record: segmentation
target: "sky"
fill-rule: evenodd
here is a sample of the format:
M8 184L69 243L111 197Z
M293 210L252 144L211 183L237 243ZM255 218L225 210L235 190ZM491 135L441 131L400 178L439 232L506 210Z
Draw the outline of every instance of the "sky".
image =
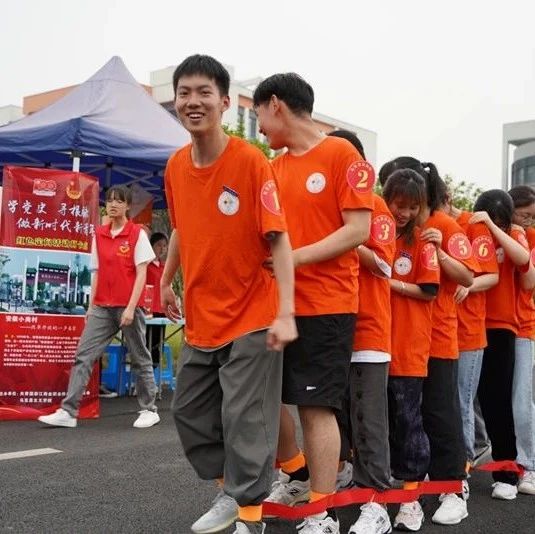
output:
M0 34L0 105L21 105L23 96L83 82L112 57L119 54L139 83L149 83L149 72L177 64L191 53L206 53L233 67L238 80L295 70L312 84L316 94L315 111L375 131L378 135L378 165L403 154L434 162L442 174L451 174L456 181L469 180L487 189L501 186L502 128L504 123L535 119L535 2L531 0L511 0L491 6L489 0L443 0L332 0L328 2L293 0L236 1L98 0L4 0L0 3L2 26Z

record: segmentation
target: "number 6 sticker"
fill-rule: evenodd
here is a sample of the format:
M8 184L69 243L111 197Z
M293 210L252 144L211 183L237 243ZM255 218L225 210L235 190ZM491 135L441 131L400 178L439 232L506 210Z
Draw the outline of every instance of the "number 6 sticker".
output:
M493 241L491 237L486 235L482 235L475 238L472 244L473 253L477 260L481 262L487 262L495 257L495 249Z
M362 193L368 192L373 188L375 181L375 172L372 166L367 161L358 161L351 164L348 169L346 174L347 180L351 188L357 192Z

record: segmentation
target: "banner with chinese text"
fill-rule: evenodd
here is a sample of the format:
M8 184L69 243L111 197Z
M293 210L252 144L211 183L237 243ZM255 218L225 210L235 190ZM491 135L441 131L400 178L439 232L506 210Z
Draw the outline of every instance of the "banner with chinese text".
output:
M77 345L85 323L85 312L89 301L91 278L89 267L91 248L95 227L98 222L98 181L93 177L79 173L49 169L21 168L6 166L4 170L0 220L0 419L34 419L55 410L65 395ZM98 394L98 371L96 367L85 392L80 409L80 417L97 417L99 413Z

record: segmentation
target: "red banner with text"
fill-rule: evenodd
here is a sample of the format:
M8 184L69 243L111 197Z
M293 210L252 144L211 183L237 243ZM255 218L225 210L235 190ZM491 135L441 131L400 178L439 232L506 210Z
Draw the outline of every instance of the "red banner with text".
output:
M6 166L4 170L0 220L0 420L13 419L34 419L57 409L66 392L77 345L85 324L85 313L89 301L91 284L90 255L95 227L98 222L98 179L85 174L51 169L22 168ZM98 387L98 368L95 367L83 397L79 416L89 418L99 416Z

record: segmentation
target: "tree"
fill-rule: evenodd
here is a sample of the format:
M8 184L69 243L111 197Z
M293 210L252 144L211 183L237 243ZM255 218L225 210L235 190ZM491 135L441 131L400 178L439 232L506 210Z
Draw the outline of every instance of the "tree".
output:
M228 124L224 124L223 127L224 131L229 135L241 138L247 140L251 144L255 146L261 150L265 154L268 159L273 159L274 153L271 149L268 144L259 140L260 139L246 137L245 132L245 128L243 120L240 120L236 128L231 128Z
M451 175L445 175L444 179L451 197L451 203L458 208L465 211L472 211L476 200L483 191L484 190L472 182L468 182L464 180L456 182Z

